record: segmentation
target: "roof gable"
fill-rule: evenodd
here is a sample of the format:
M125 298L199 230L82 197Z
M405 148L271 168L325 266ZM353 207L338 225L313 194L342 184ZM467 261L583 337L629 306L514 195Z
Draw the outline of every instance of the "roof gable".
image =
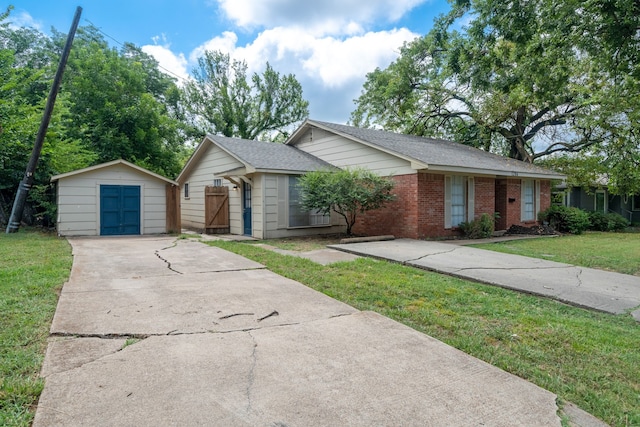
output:
M507 176L544 177L552 179L563 179L564 175L524 162L504 157L475 148L451 141L407 135L372 129L364 129L350 126L311 120L307 120L287 141L287 145L296 145L302 135L311 127L319 128L372 147L412 162L418 165L426 165L428 170L484 173Z
M118 165L122 165L159 180L175 185L177 185L177 182L169 179L153 172L122 159L116 160L96 165L62 174L55 175L51 178L51 182L57 181L69 177L92 172L98 170L112 167Z
M334 168L332 165L292 146L279 143L250 140L213 135L207 135L197 148L177 178L178 183L183 181L204 155L210 144L214 144L231 156L243 164L247 171L302 173L315 170ZM227 171L216 171L220 173Z

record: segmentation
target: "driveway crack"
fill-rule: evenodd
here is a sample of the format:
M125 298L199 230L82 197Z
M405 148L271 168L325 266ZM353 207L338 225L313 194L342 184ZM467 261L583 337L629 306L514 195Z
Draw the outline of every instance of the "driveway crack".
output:
M418 261L423 259L429 257L437 255L445 254L453 252L460 248L455 247L454 248L449 250L433 253L427 254L417 258L404 261L403 263L409 263Z
M577 268L576 278L578 281L578 287L580 287L582 286L582 282L581 277L583 270L581 268Z
M171 271L172 271L178 274L183 274L183 273L179 271L172 268L170 261L160 255L159 250L156 250L155 253L156 256L161 260L167 264L167 268Z
M256 339L251 333L251 331L247 331L247 334L251 337L253 345L251 357L251 364L248 375L246 392L247 402L246 412L249 413L252 409L252 393L253 387L255 380L255 372L257 364L257 349L258 345Z

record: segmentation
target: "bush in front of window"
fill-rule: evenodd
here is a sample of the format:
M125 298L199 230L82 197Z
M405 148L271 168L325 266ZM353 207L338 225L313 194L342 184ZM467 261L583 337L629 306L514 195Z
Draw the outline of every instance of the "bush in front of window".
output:
M564 233L581 234L591 226L588 213L578 208L562 206L552 206L539 214L539 221L546 222L555 230Z
M597 231L621 231L625 229L629 226L629 221L622 216L616 213L610 213L604 214L600 212L590 212L589 215L590 225L589 229Z
M470 222L463 222L458 225L466 238L473 239L487 238L492 237L495 230L495 221L499 218L499 214L497 212L492 215L484 213L478 218Z

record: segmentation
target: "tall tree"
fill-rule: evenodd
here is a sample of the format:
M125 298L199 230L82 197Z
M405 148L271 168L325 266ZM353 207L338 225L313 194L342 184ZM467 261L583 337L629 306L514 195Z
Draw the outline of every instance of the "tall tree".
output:
M427 35L403 46L400 57L385 70L378 69L369 74L350 120L358 126L378 125L390 130L422 135L441 136L530 162L553 153L576 152L592 149L618 152L623 145L615 140L632 136L636 125L629 114L639 110L640 98L627 96L638 88L638 56L640 21L639 4L636 0L603 1L517 0L506 2L498 0L454 0L450 13L437 19L433 28ZM454 29L467 22L461 31Z
M45 102L58 61L52 50L51 40L35 30L20 28L16 29L9 26L6 21L10 10L0 15L0 224L6 223L8 216L18 185L24 174L42 116ZM25 218L29 223L37 219L52 218L53 196L49 188L49 180L52 175L87 166L94 160L93 154L85 149L79 141L69 137L65 129L73 126L69 114L69 97L62 93L58 99L42 150L35 176L34 186L30 192Z
M179 152L184 149L184 143L181 123L172 116L167 101L177 89L172 78L160 72L156 61L129 43L120 49L111 48L94 27L81 27L78 32L65 74L64 89L74 97L70 109L76 125L68 130L73 137L81 140L91 150L97 153L96 163L122 158L170 177L176 176L181 167ZM59 36L54 39L59 43Z
M25 218L29 223L35 218L53 217L55 205L49 181L51 176L105 161L123 158L169 177L175 176L180 170L185 150L184 141L189 136L188 129L177 117L179 92L173 80L159 71L157 61L127 43L120 51L110 47L95 28L85 27L78 30L36 172L36 184L30 193ZM67 36L56 31L51 38L33 29L12 27L7 24L10 9L0 15L0 223L5 222L18 185L26 167L61 50Z
M216 51L207 51L198 61L198 67L193 73L193 80L187 83L184 90L187 108L203 133L209 132L226 136L247 139L280 139L287 136L291 126L300 122L308 116L308 102L303 99L301 85L292 74L282 76L267 63L266 68L262 75L255 73L248 82L247 77L247 63L231 59L229 55Z

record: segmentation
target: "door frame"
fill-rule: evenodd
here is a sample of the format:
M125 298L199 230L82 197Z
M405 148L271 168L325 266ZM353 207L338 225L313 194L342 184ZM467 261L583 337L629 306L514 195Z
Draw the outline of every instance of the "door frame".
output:
M242 224L243 234L248 236L252 236L252 205L251 207L252 199L252 185L244 181L242 183L242 192L241 199L243 226Z
M139 183L113 182L96 182L96 190L97 194L96 201L96 208L97 206L96 215L97 235L101 236L103 235L110 236L125 235L123 234L102 234L102 206L101 202L102 198L102 186L123 187L134 187L138 189L138 232L134 234L126 234L129 235L142 235L144 228L143 218L144 208L144 186Z

